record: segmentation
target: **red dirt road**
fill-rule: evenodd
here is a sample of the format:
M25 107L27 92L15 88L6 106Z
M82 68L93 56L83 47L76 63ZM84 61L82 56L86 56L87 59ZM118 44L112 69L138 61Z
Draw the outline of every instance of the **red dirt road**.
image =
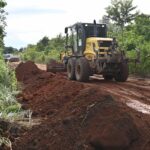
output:
M19 65L16 69L17 80L23 83L23 91L18 97L18 101L22 104L22 108L29 109L33 112L32 118L40 118L42 123L34 126L23 134L13 142L13 150L149 150L150 148L150 80L130 77L126 83L120 83L113 81L104 81L100 76L92 77L88 83L82 83L68 80L65 73L54 74L45 72L44 70L44 66L39 65L43 70L39 70L33 62L27 62Z
M87 85L92 86L97 86L97 87L102 89L110 94L115 96L117 100L124 103L133 109L135 109L135 110L146 114L150 114L150 79L146 79L131 77L129 77L127 82L121 83L113 81L104 81L104 79L103 78L93 77L96 80L91 81L91 83Z
M128 78L127 82L121 83L113 81L105 81L101 76L97 75L91 77L91 81L88 83L84 83L88 86L91 87L95 87L99 88L108 93L114 96L120 101L124 103L133 109L135 109L135 110L146 114L150 114L150 79L147 78L131 77ZM46 66L45 65L37 64L38 67L42 70L46 70Z

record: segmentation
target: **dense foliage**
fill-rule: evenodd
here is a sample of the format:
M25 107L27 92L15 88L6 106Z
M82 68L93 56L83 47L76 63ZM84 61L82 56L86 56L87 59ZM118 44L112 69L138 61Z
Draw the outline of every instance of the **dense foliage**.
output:
M56 59L58 60L60 55L59 55L61 50L62 52L64 49L65 38L60 34L61 35L59 35L55 38L49 39L48 37L44 37L36 44L38 45L31 45L31 44L27 46L27 48L22 49L22 55L21 53L23 60L32 60L36 62L43 63L45 63L49 61L49 59Z
M109 18L104 17L104 19L108 19L110 21L107 21L108 27L108 35L112 37L116 37L119 43L121 49L125 50L130 58L136 58L136 51L134 50L138 49L140 52L140 64L132 63L130 63L130 72L133 73L144 76L150 76L150 15L143 14L137 13L130 13L137 7L132 6L132 4L133 0L124 0L126 1L120 0L112 0L112 1L111 5L106 8L106 11L107 15L105 15Z
M0 117L9 117L13 118L14 115L15 117L20 109L20 105L17 102L15 96L17 88L17 84L14 71L10 70L7 65L4 61L2 55L3 47L4 49L3 39L5 35L4 29L5 29L6 24L5 20L6 18L6 14L4 10L5 5L6 7L6 2L1 0L0 1L0 23L1 21L0 28Z
M15 73L8 68L4 62L3 59L0 59L0 65L1 63L0 68L1 72L0 73L0 90L1 88L0 93L0 117L9 117L9 116L11 117L16 116L19 110L20 110L20 106L17 102L15 96L17 93L17 84L15 76Z
M150 16L142 14L137 17L136 16L135 23L133 24L128 26L126 29L125 35L126 37L125 45L127 50L130 51L127 53L131 56L133 56L135 55L133 50L136 48L138 48L140 50L141 54L141 62L136 67L131 64L131 72L133 73L137 73L144 76L145 75L146 75L150 76Z

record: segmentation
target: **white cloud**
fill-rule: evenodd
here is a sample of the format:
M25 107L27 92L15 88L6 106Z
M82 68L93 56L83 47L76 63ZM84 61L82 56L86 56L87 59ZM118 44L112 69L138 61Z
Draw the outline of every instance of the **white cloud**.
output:
M60 33L63 33L65 27L73 24L80 21L83 22L91 22L95 19L98 21L105 13L105 8L109 5L111 0L103 0L105 1L99 0L7 0L8 6L7 5L7 10L9 14L7 17L7 21L8 27L6 28L7 36L5 39L5 42L7 46L11 46L18 47L25 46L30 43L35 43L39 40L44 36L54 37ZM134 0L134 4L139 6L138 7L142 12L150 14L148 6L149 6L150 2L149 0L145 0L144 4L141 0Z

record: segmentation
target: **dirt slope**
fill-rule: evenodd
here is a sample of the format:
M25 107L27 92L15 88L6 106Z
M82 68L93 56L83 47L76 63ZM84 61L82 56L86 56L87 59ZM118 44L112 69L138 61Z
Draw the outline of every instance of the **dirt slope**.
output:
M54 74L39 70L33 62L26 62L16 68L17 79L25 84L22 94L18 95L18 99L24 109L31 109L33 112L33 118L40 118L42 123L39 125L34 126L13 143L13 149L16 150L138 150L148 150L150 147L150 126L149 105L150 92L149 85L149 81L134 82L134 80L130 80L126 83L107 82L103 80L97 80L97 78L87 83L81 83L67 80L67 79L65 74ZM145 110L142 114L142 110L135 110L138 106L133 108L129 102L132 100L140 102L140 106ZM146 108L141 104L145 104ZM31 69L28 69L29 65Z

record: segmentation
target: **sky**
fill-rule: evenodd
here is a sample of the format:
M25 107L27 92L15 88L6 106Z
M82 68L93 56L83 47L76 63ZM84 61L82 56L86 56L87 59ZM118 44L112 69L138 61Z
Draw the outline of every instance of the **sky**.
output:
M56 37L59 33L64 34L64 28L73 24L77 22L84 22L91 23L94 19L98 22L102 17L105 13L105 8L110 4L111 0L6 0L7 4L8 4L5 10L8 12L7 19L7 23L6 32L7 34L4 40L5 42L5 46L11 46L17 48L25 47L29 44L36 44L42 37L47 36L50 38ZM150 0L133 0L133 5L136 5L138 10L143 13L150 14Z

